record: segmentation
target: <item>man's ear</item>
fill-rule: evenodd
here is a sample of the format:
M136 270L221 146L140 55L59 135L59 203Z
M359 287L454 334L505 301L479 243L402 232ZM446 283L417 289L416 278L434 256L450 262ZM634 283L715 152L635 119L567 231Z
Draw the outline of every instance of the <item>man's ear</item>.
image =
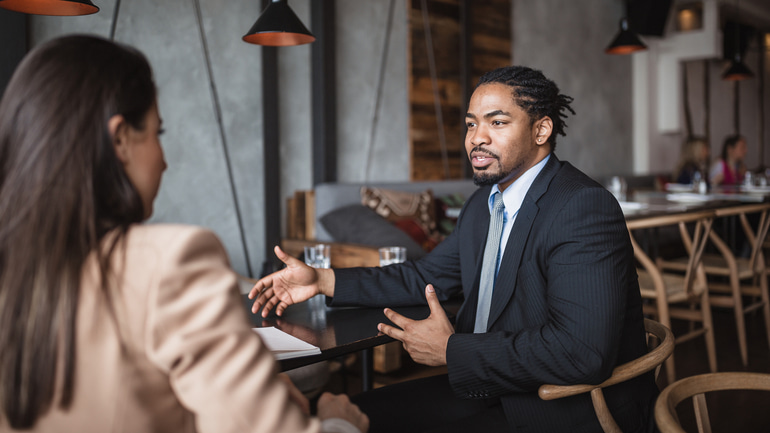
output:
M547 143L549 138L553 131L553 120L548 116L546 116L536 122L534 130L536 143L540 145Z
M108 128L115 152L119 160L124 164L128 162L129 156L128 142L127 138L128 126L123 115L117 114L111 117L108 122Z

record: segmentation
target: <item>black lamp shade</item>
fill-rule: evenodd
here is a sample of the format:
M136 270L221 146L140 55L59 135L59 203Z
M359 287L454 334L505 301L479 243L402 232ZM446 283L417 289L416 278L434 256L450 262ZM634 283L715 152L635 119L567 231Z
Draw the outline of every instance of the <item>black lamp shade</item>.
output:
M8 10L30 14L41 15L64 16L89 15L98 12L99 8L93 4L90 0L0 0L0 7Z
M740 54L736 54L733 60L731 61L729 66L722 75L722 79L728 81L735 81L747 79L751 78L755 75L751 71L742 61Z
M262 13L258 19L248 32L242 39L246 42L260 45L275 46L286 46L306 44L312 42L316 39L303 24L289 6L286 0L272 0Z
M627 18L623 18L620 22L620 30L609 46L605 49L605 53L610 54L628 54L647 49L647 46L640 40L636 34L629 29Z

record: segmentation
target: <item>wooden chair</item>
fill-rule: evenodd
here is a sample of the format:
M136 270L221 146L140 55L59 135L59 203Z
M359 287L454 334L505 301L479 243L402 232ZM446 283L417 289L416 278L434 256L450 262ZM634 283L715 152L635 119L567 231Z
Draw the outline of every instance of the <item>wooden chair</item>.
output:
M645 314L654 314L664 326L671 328L671 318L683 319L692 322L699 322L703 325L698 328L693 327L686 333L677 337L675 341L678 344L700 336L704 336L707 348L710 371L717 372L716 353L709 294L701 260L706 240L711 229L714 213L710 211L700 211L635 219L627 222L635 256L641 268L637 269L642 297L652 301L643 305ZM680 239L689 256L684 273L667 271L661 268L659 259L654 261L639 244L635 236L640 230L659 228L670 226L678 226ZM665 362L668 384L676 379L673 353ZM693 235L689 233L688 226L693 226Z
M609 433L622 432L612 416L604 398L602 389L637 377L651 370L656 368L656 378L660 365L673 353L674 343L674 338L670 329L655 321L646 318L644 322L648 337L648 343L651 343L649 336L655 337L657 345L646 354L637 359L621 365L615 368L610 378L598 385L587 385L581 384L564 386L547 384L540 386L538 393L542 400L552 400L576 395L589 392L591 396L595 412L604 432Z
M767 267L763 253L763 247L770 225L770 203L763 203L731 207L715 210L716 218L738 218L743 232L752 247L750 258L736 257L733 251L715 231L710 232L709 239L718 252L703 254L704 271L709 276L708 287L711 293L710 300L712 306L732 308L734 312L741 358L744 366L748 366L748 355L745 324L745 315L760 308L763 310L767 337L770 346L770 301L768 294ZM686 263L683 259L661 262L662 268L684 270ZM748 217L754 214L760 217L755 234ZM744 296L752 300L744 306Z
M770 391L770 375L761 373L735 372L722 372L718 373L705 374L688 377L675 382L666 387L658 397L655 407L655 417L657 425L661 433L684 433L676 411L677 405L684 400L692 397L696 423L700 433L711 433L711 426L705 396L706 392L730 390L757 390ZM729 417L745 416L745 414L738 415L731 413L724 415Z

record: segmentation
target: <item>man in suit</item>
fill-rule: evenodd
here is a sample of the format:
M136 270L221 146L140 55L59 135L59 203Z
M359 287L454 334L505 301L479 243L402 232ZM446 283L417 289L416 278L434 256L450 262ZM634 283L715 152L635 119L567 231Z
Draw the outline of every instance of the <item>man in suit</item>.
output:
M468 105L465 147L474 170L474 180L481 188L467 200L453 233L422 260L379 268L312 270L276 248L276 253L289 267L259 281L252 291L256 308L283 310L289 304L322 292L331 298L331 306L356 305L397 307L427 301L432 313L426 320L409 320L388 307L384 314L397 326L379 325L380 331L402 342L413 360L428 365L447 366L448 374L385 387L354 398L371 420L373 431L505 431L588 432L601 431L587 394L549 402L540 400L535 392L541 384L599 383L609 377L614 367L646 353L641 302L633 254L623 215L612 194L554 153L557 135L563 135L571 98L559 93L559 88L539 71L514 65L489 72L481 78ZM651 407L657 391L651 374L608 388L605 393L612 413L624 431L645 431L651 427ZM465 298L453 328L438 302L462 291Z

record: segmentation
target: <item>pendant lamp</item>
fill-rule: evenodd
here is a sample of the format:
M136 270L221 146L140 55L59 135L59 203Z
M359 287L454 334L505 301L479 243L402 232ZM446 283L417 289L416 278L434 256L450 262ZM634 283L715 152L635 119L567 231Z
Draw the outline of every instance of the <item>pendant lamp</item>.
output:
M728 67L722 75L722 79L726 81L737 81L752 78L754 75L748 67L743 63L742 59L740 43L741 31L741 26L738 21L735 24L735 53ZM736 10L739 17L740 15L738 1L736 0Z
M248 32L242 39L246 42L254 44L270 46L285 46L300 45L312 42L316 39L303 24L289 6L286 0L271 0L271 1Z
M8 10L30 14L41 15L64 16L72 16L93 14L99 11L99 8L93 4L90 0L0 0L0 7Z
M635 33L629 29L628 19L625 17L620 20L620 30L609 46L605 49L605 53L610 54L629 54L637 51L646 50L647 46L643 43Z
M722 79L728 81L735 81L747 79L751 78L755 75L752 72L742 61L740 53L736 52L734 57L729 66L722 75Z

